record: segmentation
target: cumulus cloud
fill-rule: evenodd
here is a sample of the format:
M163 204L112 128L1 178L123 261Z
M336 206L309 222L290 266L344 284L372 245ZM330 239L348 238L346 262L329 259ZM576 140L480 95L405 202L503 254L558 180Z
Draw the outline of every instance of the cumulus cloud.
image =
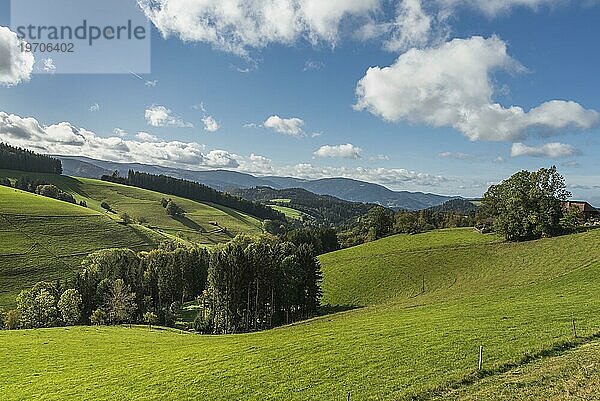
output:
M21 52L20 47L21 41L16 34L6 27L0 26L0 85L9 86L17 85L25 81L29 81L35 61L33 54L30 52Z
M263 124L264 127L272 129L276 132L281 134L294 136L298 137L305 136L303 128L305 123L302 119L298 118L282 118L277 115L273 115L268 118Z
M161 140L155 136L149 133L145 132L139 132L134 136L138 139L143 142L158 142Z
M571 101L553 100L527 111L517 106L505 107L493 101L494 89L491 76L494 71L502 70L512 72L520 71L524 68L507 53L507 45L495 35L490 38L474 37L467 39L455 39L439 46L422 50L412 49L402 55L390 67L371 67L358 83L356 90L357 102L354 109L366 110L390 122L408 121L414 123L423 123L436 127L452 126L472 140L513 141L522 139L531 134L546 135L560 134L569 129L588 129L598 123L600 116L598 112L584 109L580 104Z
M164 106L160 105L152 105L145 110L145 118L148 125L155 127L165 127L169 126L183 128L189 128L194 127L192 123L184 121L181 117L175 116L171 110Z
M321 147L316 151L314 153L315 156L323 158L340 158L357 159L361 158L362 149L353 145L349 143L348 144L334 145L326 145Z
M427 44L431 41L433 33L433 18L425 12L422 6L421 0L402 0L397 7L397 13L395 22L381 25L384 31L389 29L389 36L384 43L384 48L393 52L402 51L412 47L419 47Z
M115 135L122 138L123 137L127 136L129 134L126 131L120 128L115 128L113 131Z
M323 42L334 45L338 41L341 22L347 19L362 21L380 8L380 0L193 0L138 0L139 6L165 38L173 34L185 41L202 42L207 43L220 50L246 56L249 50L263 48L272 43L291 44L302 38L313 44Z
M5 142L49 154L76 155L113 161L145 163L192 169L236 166L235 156L222 150L205 152L205 146L194 142L167 141L161 140L147 133L137 133L135 140L127 140L121 137L125 132L119 129L115 132L115 136L107 137L102 137L91 131L77 127L68 122L63 122L46 126L39 123L35 118L18 116L0 111L0 142Z
M204 130L208 132L214 133L220 129L220 126L218 122L211 116L205 116L202 120L202 121L204 125Z
M570 157L581 153L571 145L554 142L556 143L550 143L539 146L528 146L522 143L515 143L512 145L511 154L512 157L526 156L537 157L544 157L553 158Z
M214 168L238 168L239 164L234 155L224 150L213 150L204 155L204 164L209 167Z

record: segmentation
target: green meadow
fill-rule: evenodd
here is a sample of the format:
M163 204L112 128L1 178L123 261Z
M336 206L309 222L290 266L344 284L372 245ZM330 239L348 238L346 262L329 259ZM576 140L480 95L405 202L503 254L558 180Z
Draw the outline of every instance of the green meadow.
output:
M90 179L80 179L57 175L28 173L0 170L0 176L15 179L23 175L47 181L74 195L77 201L85 200L87 208L22 191L0 186L0 307L13 305L18 292L42 280L53 280L71 277L83 258L89 253L106 248L130 248L137 251L152 249L164 241L177 241L188 243L211 245L228 241L239 233L258 234L262 233L261 222L256 218L219 205L205 204L142 189ZM176 219L169 217L159 202L164 197L171 198L186 211L186 217ZM143 225L137 224L124 225L120 217L124 212L130 215L136 223L141 217L147 222ZM99 205L106 201L113 211L109 213Z
M600 330L600 230L524 243L503 243L499 237L478 234L466 229L436 231L412 236L396 236L322 256L324 303L339 312L265 332L238 335L204 336L136 327L85 327L24 331L0 331L0 379L7 399L37 398L52 399L101 399L114 398L159 399L193 399L314 400L346 399L349 392L353 400L429 399L451 395L458 399L494 393L516 371L530 372L533 381L545 369L554 369L542 357L553 349L559 350L551 357L566 361L580 349L560 352L573 339L572 320L576 325L583 346L596 346L592 336ZM501 399L521 399L526 385L514 384ZM553 373L558 384L565 379L574 362L564 362L564 369ZM477 375L478 346L484 346L483 372ZM586 392L598 384L596 379L583 379Z

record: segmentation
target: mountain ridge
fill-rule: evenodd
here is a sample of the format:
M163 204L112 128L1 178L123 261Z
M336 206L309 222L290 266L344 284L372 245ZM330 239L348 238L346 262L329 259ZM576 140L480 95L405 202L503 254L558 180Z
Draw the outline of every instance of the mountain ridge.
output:
M348 178L324 178L312 180L289 177L271 176L255 176L251 174L226 170L213 170L197 171L136 163L121 163L76 156L63 156L57 155L56 158L60 159L63 163L64 174L86 178L97 178L102 175L117 170L120 174L126 176L129 169L154 174L161 174L198 182L221 191L234 191L238 189L248 189L258 187L270 187L274 189L288 189L297 188L306 190L319 195L327 195L336 197L346 201L378 204L393 209L418 210L440 205L449 200L461 198L457 196L447 196L421 192L394 191L382 185Z

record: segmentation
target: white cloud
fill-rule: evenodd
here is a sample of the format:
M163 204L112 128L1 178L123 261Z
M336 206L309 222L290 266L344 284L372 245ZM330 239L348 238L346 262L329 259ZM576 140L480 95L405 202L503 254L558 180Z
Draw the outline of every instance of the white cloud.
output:
M272 129L276 132L282 134L294 136L298 137L305 136L303 128L304 124L305 124L303 120L299 118L282 118L277 115L273 115L268 118L263 124L264 127Z
M397 13L395 22L387 25L390 27L391 34L384 44L384 48L390 51L396 52L405 50L411 47L417 47L425 45L430 41L432 33L432 17L425 12L422 7L421 0L402 0L397 7Z
M515 7L528 7L534 9L536 9L542 6L551 6L566 2L563 0L483 0L437 0L443 10L446 14L454 12L455 9L459 7L466 7L474 9L481 12L490 17L494 17L500 14L506 13Z
M442 158L452 158L458 160L469 160L473 159L473 156L465 153L459 152L442 152L437 155Z
M321 61L307 60L305 63L303 71L320 70L324 68L325 64Z
M0 85L8 86L17 85L25 81L29 81L35 61L33 54L30 52L22 52L20 48L21 41L16 34L6 27L0 26Z
M90 105L89 110L91 112L96 112L100 111L100 105L97 103Z
M340 158L357 159L361 158L362 149L353 145L349 143L348 144L334 145L326 145L321 147L316 151L314 153L315 156L323 158Z
M216 120L211 116L207 116L202 119L202 121L204 125L204 130L213 133L219 130L220 126Z
M517 105L506 108L492 100L494 92L491 75L494 71L503 70L512 72L522 70L522 66L508 55L506 44L497 37L486 38L478 37L452 40L437 47L422 50L412 49L402 55L389 67L371 67L358 83L356 89L357 101L356 110L366 110L391 122L408 121L414 123L423 123L436 127L451 126L472 140L511 141L522 139L533 133L540 135L552 135L561 133L568 129L589 129L600 121L600 114L593 110L587 110L575 102L555 100L544 103L527 112Z
M145 82L145 86L150 87L156 87L158 83L158 80L146 80Z
M204 164L209 167L214 168L238 168L239 164L234 155L224 150L213 150L204 155Z
M496 157L493 161L493 162L497 164L501 164L506 162L505 158L501 156Z
M145 118L148 125L155 127L165 127L170 126L182 128L189 128L194 127L192 123L184 121L181 117L175 116L171 110L164 106L158 105L153 105L145 110Z
M129 134L126 131L120 128L115 128L113 132L114 132L115 135L122 138L123 137L127 136Z
M138 139L143 142L160 142L159 138L149 133L145 132L139 132L134 136Z
M522 143L513 143L511 151L511 156L513 157L526 156L555 158L568 157L580 154L580 153L577 149L570 145L561 143L550 143L539 146L528 146Z
M56 71L56 67L52 58L47 58L42 60L42 67L43 71L50 74L54 74Z
M372 156L368 159L371 161L386 161L390 160L390 157L386 155L380 154L378 155Z
M380 8L380 0L208 0L138 0L138 4L164 37L176 35L184 41L201 42L207 43L218 49L241 55L247 55L250 48L258 49L263 48L272 43L291 44L302 38L314 44L322 42L334 45L338 40L341 22L349 18L360 23Z
M235 166L235 155L229 155L224 151L205 152L205 146L194 142L164 141L149 135L138 134L136 140L126 140L118 136L102 137L91 131L77 127L68 122L63 122L56 124L45 126L41 124L33 117L24 118L16 115L0 112L0 142L4 142L49 154L76 155L112 161L154 164L174 167L196 169L220 166ZM118 134L125 132L119 129Z

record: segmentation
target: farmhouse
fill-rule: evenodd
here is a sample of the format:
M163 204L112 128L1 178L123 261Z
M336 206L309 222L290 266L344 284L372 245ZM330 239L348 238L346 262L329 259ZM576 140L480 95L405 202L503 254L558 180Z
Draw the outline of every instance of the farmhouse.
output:
M585 219L588 220L595 218L600 218L600 210L595 208L587 202L583 201L567 201L563 203L565 210L569 210L572 208L578 208L583 214Z

